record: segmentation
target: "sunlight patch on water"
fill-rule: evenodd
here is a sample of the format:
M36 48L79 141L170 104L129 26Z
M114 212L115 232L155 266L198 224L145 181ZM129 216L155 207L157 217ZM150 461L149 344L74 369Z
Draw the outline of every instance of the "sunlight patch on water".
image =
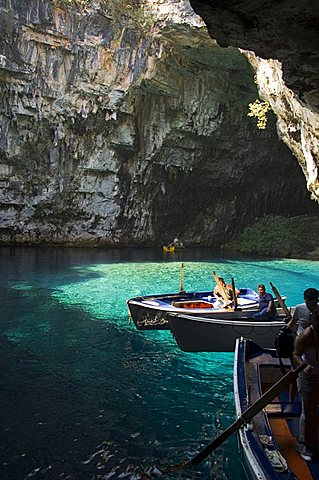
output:
M85 278L86 274L93 273L93 278L63 284L56 286L53 297L66 306L79 306L96 318L102 319L119 318L127 315L126 299L140 295L174 293L179 291L181 262L161 263L128 263L91 265L85 268L81 267L75 267L74 272ZM319 266L319 262L286 259L269 261L243 262L232 260L220 262L185 262L183 287L187 291L209 291L213 289L215 284L213 276L214 270L228 282L233 276L238 287L249 287L257 290L257 283L265 283L267 289L270 290L269 281L273 282L282 295L287 295L287 305L293 305L302 302L302 291L310 286L319 286L319 274L314 268L314 262Z
M53 297L66 306L80 306L95 317L101 319L126 316L127 312L126 300L135 296L179 292L180 281L181 263L158 263L143 263L92 265L85 268L85 272L91 272L96 274L92 279L56 286ZM189 262L185 265L184 282L184 288L189 291L200 290L209 291L214 288L213 272L217 265L205 262ZM73 269L83 274L83 267Z
M79 305L92 315L97 318L103 319L107 318L122 317L127 315L127 311L126 300L134 296L150 294L160 294L174 292L178 292L180 279L180 264L169 263L169 264L160 263L156 264L152 263L147 264L135 263L131 264L119 264L93 265L86 268L86 271L94 272L97 277L87 281L67 284L57 286L53 293L53 297L65 305ZM201 270L202 264L194 264L188 264L188 269L192 277L197 289L206 287L200 280L206 276L206 272L196 273ZM212 281L209 288L212 288ZM83 272L83 268L79 269Z

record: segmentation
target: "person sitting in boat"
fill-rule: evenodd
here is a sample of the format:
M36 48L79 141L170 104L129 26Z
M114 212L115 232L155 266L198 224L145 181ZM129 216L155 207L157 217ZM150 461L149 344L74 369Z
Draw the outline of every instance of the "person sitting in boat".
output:
M183 248L183 244L176 236L175 238L169 245L168 243L168 247L172 247L173 246L177 248Z
M274 302L273 296L269 293L266 292L265 284L258 284L258 297L259 311L253 315L253 319L262 321L273 320L276 316L276 308Z
M233 299L233 292L232 287L230 284L226 284L226 283L222 277L219 278L219 279L226 292L228 298L231 300ZM214 295L217 297L222 297L222 294L220 290L220 285L219 287L218 282L214 288ZM240 291L236 288L235 289L235 293L236 297L239 295Z
M319 453L318 444L319 419L318 416L319 394L319 362L318 358L319 338L319 308L318 307L312 311L312 324L305 328L296 338L293 359L295 365L298 366L304 362L308 363L307 367L301 372L297 380L298 389L302 402L302 412L299 422L299 436L298 443L296 448L302 458L308 462L312 461L313 457Z

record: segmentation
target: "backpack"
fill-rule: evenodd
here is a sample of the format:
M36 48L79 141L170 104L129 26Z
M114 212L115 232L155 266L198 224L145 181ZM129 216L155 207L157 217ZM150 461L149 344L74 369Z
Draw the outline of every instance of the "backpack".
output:
M280 330L275 339L275 345L277 356L280 358L292 358L293 354L294 346L294 339L295 337L293 333L290 328L286 325L284 325Z

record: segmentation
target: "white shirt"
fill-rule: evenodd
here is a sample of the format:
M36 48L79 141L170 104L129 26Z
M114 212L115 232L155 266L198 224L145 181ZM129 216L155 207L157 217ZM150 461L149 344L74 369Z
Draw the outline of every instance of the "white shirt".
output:
M310 312L305 303L296 306L295 310L293 314L293 318L294 322L296 319L297 323L297 335L299 335L306 327L310 325Z

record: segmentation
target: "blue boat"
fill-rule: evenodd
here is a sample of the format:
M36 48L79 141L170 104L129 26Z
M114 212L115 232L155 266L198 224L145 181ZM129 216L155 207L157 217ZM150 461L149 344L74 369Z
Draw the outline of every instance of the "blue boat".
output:
M319 461L305 462L296 451L296 440L298 433L298 425L301 412L301 404L298 395L291 402L289 395L289 387L284 390L262 410L253 417L247 425L241 427L238 433L239 446L247 476L254 480L319 480ZM236 414L238 418L242 417L245 411L254 404L275 384L284 376L274 349L263 348L250 340L241 338L236 340L234 370L234 393ZM285 363L288 371L291 366L288 359Z

